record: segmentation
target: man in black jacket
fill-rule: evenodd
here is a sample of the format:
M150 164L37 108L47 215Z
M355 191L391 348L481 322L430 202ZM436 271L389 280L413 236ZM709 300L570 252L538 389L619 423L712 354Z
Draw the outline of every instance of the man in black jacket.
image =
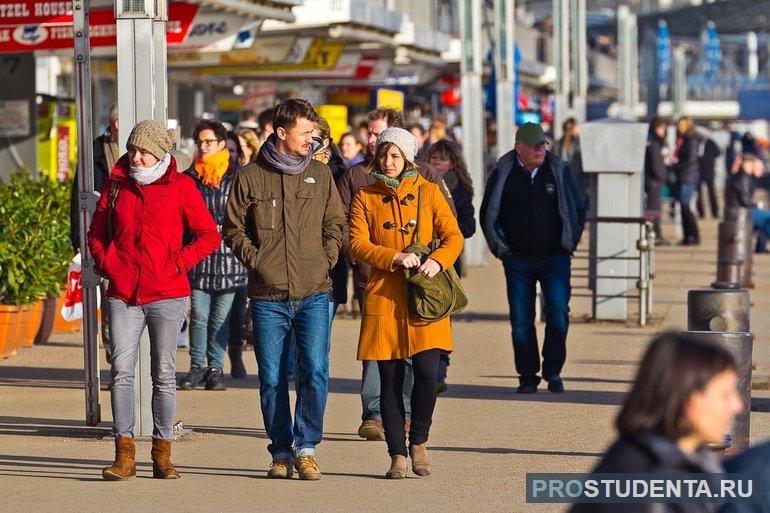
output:
M98 192L102 190L111 170L121 155L118 139L118 107L115 103L110 110L110 123L106 132L98 137L93 142L93 168L94 190ZM72 182L70 209L71 231L70 235L72 248L75 253L80 252L79 200L77 169ZM112 360L112 348L109 330L109 308L102 308L101 323L101 335L108 362ZM99 286L102 304L106 304L106 293L109 281L104 278Z
M663 245L669 244L662 236L660 221L662 206L662 198L663 190L668 180L669 169L666 162L668 158L669 150L666 145L667 122L662 119L656 119L651 123L645 156L644 179L644 186L646 202L645 207L645 215L652 220L653 226L656 236L656 244Z
M546 323L542 372L551 392L558 393L564 390L560 374L566 358L566 340L569 323L571 256L580 240L585 222L585 201L566 161L547 151L545 135L540 124L526 123L517 130L515 150L508 153L499 160L488 181L481 209L481 223L484 234L492 253L504 262L516 369L520 377L519 393L535 393L541 378L537 376L540 366L537 337L534 325L536 282L540 282L545 298Z
M709 199L710 211L713 219L719 219L719 212L715 187L715 167L716 159L721 155L721 151L715 142L711 137L705 137L702 142L701 152L699 156L700 182L697 193L696 200L696 206L698 214L701 219L705 218L705 204L703 187L705 185Z

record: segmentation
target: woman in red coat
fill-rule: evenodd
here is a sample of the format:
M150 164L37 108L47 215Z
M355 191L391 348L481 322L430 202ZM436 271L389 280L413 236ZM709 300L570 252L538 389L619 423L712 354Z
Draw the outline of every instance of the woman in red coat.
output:
M135 476L134 425L134 370L142 333L147 325L151 343L152 407L154 428L152 446L153 478L178 479L179 474L170 462L170 446L176 402L175 360L178 335L190 289L186 272L219 246L220 238L214 221L192 179L177 172L176 162L169 152L174 148L174 137L161 122L147 120L136 124L127 141L128 152L119 159L102 191L88 235L88 243L98 271L110 281L107 295L114 349L111 365L112 386L111 395L116 451L115 462L102 471L106 480L120 480ZM184 227L194 235L193 242L183 247L182 240Z

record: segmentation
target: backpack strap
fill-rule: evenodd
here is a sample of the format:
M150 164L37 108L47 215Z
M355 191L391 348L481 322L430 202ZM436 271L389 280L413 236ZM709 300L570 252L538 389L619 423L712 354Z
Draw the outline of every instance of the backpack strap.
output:
M119 191L120 186L118 182L113 180L110 186L107 214L107 220L108 240L111 242L113 238L113 221L112 217L117 198Z

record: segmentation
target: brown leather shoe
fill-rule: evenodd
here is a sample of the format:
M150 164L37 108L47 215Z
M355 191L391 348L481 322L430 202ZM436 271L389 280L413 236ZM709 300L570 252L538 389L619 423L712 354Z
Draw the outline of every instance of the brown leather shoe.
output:
M363 421L358 430L358 436L367 440L374 441L385 441L384 427L381 421L374 419L368 419Z
M406 477L407 471L407 464L406 457L402 455L392 455L391 458L391 466L389 470L384 476L388 479L402 479Z
M175 469L170 460L171 448L171 441L162 439L153 438L151 454L153 463L153 478L160 479L179 479L181 474Z
M102 475L105 480L116 481L131 478L136 475L135 456L135 446L133 437L127 437L117 436L115 439L115 459L113 464L103 469Z
M319 480L321 477L321 473L314 456L310 455L300 456L295 460L295 466L298 472L299 478L302 480Z
M293 467L291 461L284 459L278 459L273 461L267 475L268 478L277 479L288 479L292 478L293 474Z
M422 444L409 446L409 453L412 460L412 469L415 474L421 477L429 476L431 472L430 463L428 457L426 443Z

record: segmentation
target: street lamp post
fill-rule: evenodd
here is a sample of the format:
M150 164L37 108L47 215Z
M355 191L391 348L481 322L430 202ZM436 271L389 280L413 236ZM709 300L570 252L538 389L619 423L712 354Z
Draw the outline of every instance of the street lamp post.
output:
M497 112L497 154L498 158L512 149L514 144L514 102L515 102L513 86L514 70L514 42L515 38L514 9L514 0L495 0L494 8L495 16L495 31L497 35L495 58L495 66L497 82L496 92Z

